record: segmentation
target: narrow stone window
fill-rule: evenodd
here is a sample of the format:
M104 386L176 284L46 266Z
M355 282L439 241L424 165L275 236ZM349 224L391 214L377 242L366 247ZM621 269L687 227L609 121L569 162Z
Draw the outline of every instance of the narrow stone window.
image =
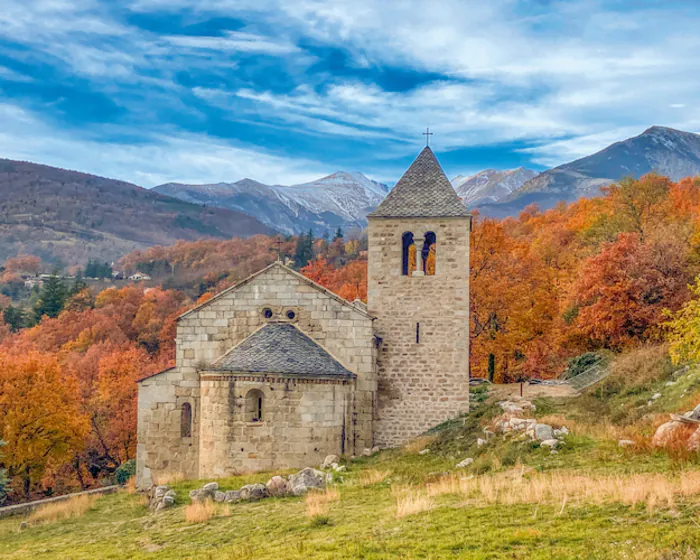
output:
M192 408L190 403L186 402L182 404L181 411L181 438L187 438L192 437Z
M430 276L435 275L436 269L436 251L437 245L436 240L436 236L434 232L427 232L424 237L424 242L422 254L423 270L426 276Z
M246 420L249 422L259 422L263 421L263 407L264 395L260 390L254 389L247 393L246 398Z
M402 236L402 274L410 276L416 269L416 247L414 241L414 235L410 232L405 232Z
M417 344L420 343L420 324L418 321L416 324L416 342Z

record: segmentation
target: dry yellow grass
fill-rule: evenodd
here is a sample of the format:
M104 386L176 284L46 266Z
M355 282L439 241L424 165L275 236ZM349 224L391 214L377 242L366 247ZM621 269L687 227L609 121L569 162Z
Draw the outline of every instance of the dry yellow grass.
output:
M124 487L125 491L129 494L135 494L136 490L136 479L133 475L131 478L129 478Z
M391 471L381 471L374 469L370 469L361 472L360 477L360 482L362 486L367 486L383 482L391 475Z
M185 518L188 523L204 523L213 517L216 511L216 505L210 500L204 500L206 501L193 503L185 507Z
M436 438L436 436L421 436L412 440L404 446L404 450L409 453L417 453L422 450L428 447Z
M339 501L340 497L339 491L337 487L328 487L322 491L311 491L305 496L305 501L307 516L311 519L328 514L329 504L333 502Z
M396 517L401 518L419 513L431 509L432 505L431 496L422 488L415 488L410 490L404 489L393 492L396 499Z
M599 504L615 502L631 506L645 504L650 514L658 507L672 507L677 499L700 495L700 472L686 472L671 476L660 474L641 474L621 476L607 475L580 475L560 471L532 474L520 469L494 475L471 477L445 476L425 487L426 495L430 497L446 494L463 495L470 503L494 505L535 504L560 506L561 512L569 504Z
M51 523L63 519L67 519L84 515L94 504L99 498L99 496L93 495L76 496L67 500L49 504L40 507L30 514L29 519L30 523Z

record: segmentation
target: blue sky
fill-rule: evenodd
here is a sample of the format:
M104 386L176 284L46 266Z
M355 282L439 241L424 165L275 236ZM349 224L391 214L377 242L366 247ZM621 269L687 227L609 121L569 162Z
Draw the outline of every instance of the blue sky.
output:
M149 187L168 181L201 182L234 181L247 176L268 183L291 184L313 179L337 170L360 171L377 180L393 183L421 148L426 125L434 131L431 143L449 176L472 173L488 167L510 168L522 165L542 169L589 154L656 124L700 132L700 1L479 0L391 1L347 0L2 0L0 15L0 157L29 160L124 179Z

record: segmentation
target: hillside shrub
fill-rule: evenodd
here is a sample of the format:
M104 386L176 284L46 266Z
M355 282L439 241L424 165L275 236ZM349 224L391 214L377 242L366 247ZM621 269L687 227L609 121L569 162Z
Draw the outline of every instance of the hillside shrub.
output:
M114 473L115 482L120 485L124 485L128 482L130 478L134 476L136 471L136 461L133 459L131 459L121 464L119 468Z
M584 372L596 364L604 359L604 356L595 352L587 352L578 356L570 358L568 361L568 365L564 376L566 379L570 379Z

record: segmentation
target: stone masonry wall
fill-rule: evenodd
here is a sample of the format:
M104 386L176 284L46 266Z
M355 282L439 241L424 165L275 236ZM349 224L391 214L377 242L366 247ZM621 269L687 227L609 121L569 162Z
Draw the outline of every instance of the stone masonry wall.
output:
M293 310L296 316L293 322L304 332L315 340L358 378L342 388L343 392L353 388L352 396L342 401L350 403L345 424L345 452L358 455L364 447L373 447L373 418L377 386L372 319L366 312L327 293L280 265L274 265L253 278L181 318L177 328L176 353L176 368L144 380L139 385L137 467L137 481L140 487L148 485L156 478L180 473L191 479L200 476L200 463L210 473L217 468L207 454L220 452L211 439L211 425L203 426L201 421L200 374L213 362L266 323L262 310L269 306L274 312L274 320L284 319L287 310ZM265 443L257 442L256 458L217 458L218 462L238 469L240 464L270 464L264 454L270 452L270 424L255 433L267 433ZM181 407L184 402L189 402L193 412L192 438L180 438ZM313 395L314 403L323 394L338 403L339 386L320 384L317 388L305 387L303 394ZM215 403L222 394L210 386L209 381L201 385L207 392L208 406L228 411L228 403ZM310 456L315 448L301 443L289 449L288 460L290 464L304 454ZM279 465L283 461L281 448L274 451ZM336 441L335 427L325 441ZM219 419L223 429L229 420ZM267 401L273 407L276 395ZM289 389L287 393L294 396L298 391ZM309 413L304 409L302 417L307 418ZM281 407L291 406L286 400ZM283 439L287 436L276 434Z
M226 374L208 372L201 375L202 397L202 423L199 477L219 477L236 473L285 468L300 468L311 465L319 465L328 454L341 454L348 449L348 428L352 418L353 381L291 378L292 376ZM246 411L246 398L251 389L263 392L263 421L252 422Z
M176 358L179 371L186 373L206 370L209 365L268 321L263 315L263 309L270 308L274 313L272 320L285 320L287 310L293 310L297 316L292 322L324 348L346 368L357 375L353 425L353 438L349 454L360 453L364 447L373 447L372 426L374 399L377 388L374 357L373 320L367 313L320 290L310 282L280 265L274 265L265 271L182 318L178 321Z
M467 411L469 406L469 250L470 218L369 218L368 312L375 316L375 333L383 339L377 358L378 394L375 434L376 443L381 446L396 446L440 423ZM430 230L437 235L436 274L432 276L402 276L402 233L411 231L417 240ZM420 322L420 342L416 342L416 324Z
M199 383L198 374L192 372L185 374L174 368L140 381L138 388L137 461L136 483L139 488L146 488L157 480L174 475L181 475L187 478L196 478L198 473L199 447ZM182 406L186 401L192 408L192 437L181 438L181 422Z

